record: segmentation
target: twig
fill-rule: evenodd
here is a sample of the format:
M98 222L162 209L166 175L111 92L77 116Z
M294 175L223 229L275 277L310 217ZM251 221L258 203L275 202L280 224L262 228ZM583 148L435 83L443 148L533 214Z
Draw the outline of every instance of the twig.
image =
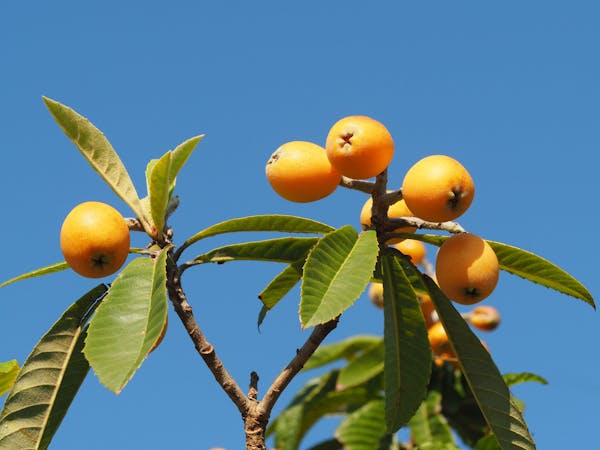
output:
M357 180L342 176L339 185L349 189L357 190L369 194L371 194L375 186L374 183L362 180Z
M140 220L136 218L125 218L125 220L130 231L134 231L145 232L145 231L142 224Z
M389 218L386 226L386 230L394 230L398 228L409 227L414 227L420 229L426 229L447 231L455 234L465 232L465 229L459 224L455 222L428 222L416 217L404 217L400 218Z

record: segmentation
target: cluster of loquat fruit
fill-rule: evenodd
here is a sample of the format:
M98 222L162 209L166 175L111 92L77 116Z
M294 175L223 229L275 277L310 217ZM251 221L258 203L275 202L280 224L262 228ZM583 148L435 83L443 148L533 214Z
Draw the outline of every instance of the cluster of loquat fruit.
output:
M391 134L383 124L367 116L349 116L338 121L329 130L324 148L314 143L302 141L294 141L283 144L272 155L266 165L266 176L274 191L285 199L295 202L309 202L319 200L333 193L339 185L348 186L347 179L364 180L377 176L386 170L394 155L394 144ZM399 192L387 191L388 197L395 200L388 205L385 223L409 222L408 226L398 226L393 233L415 233L417 226L410 226L410 218L433 224L440 224L459 218L471 205L474 195L474 182L468 171L456 159L443 155L431 155L420 160L407 171ZM443 293L449 298L463 305L474 305L489 296L497 284L499 273L498 259L489 244L479 236L465 232L459 232L446 239L439 249L435 263L435 279ZM424 293L419 298L429 332L430 342L435 355L446 360L454 358L443 326L437 319L431 300ZM384 241L410 258L415 267L426 262L426 272L432 272L425 258L425 245L420 241L397 236ZM492 306L478 306L463 316L474 326L483 330L493 330L499 323L499 313ZM373 196L364 203L360 215L362 230L372 228ZM370 299L378 306L383 306L382 284L372 283L369 290Z

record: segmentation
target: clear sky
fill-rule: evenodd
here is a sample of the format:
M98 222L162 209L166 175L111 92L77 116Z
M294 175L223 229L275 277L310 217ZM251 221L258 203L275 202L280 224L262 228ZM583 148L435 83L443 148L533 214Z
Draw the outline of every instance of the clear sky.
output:
M583 282L598 300L597 241L600 147L600 35L598 2L480 1L381 2L349 1L262 2L124 1L100 2L3 2L0 6L0 124L4 235L0 277L4 279L62 259L57 239L63 217L77 203L91 199L112 203L126 215L131 214L89 167L53 121L40 99L42 94L61 101L91 119L109 137L142 192L146 162L193 135L207 133L177 182L182 204L171 221L177 243L212 223L250 214L279 213L302 215L337 226L355 224L365 195L340 189L327 199L311 204L292 204L276 196L265 179L264 166L271 153L286 140L308 140L323 144L329 127L343 115L367 114L386 124L396 141L396 154L389 173L391 187L400 187L404 172L421 157L439 152L458 158L474 176L477 191L474 203L460 221L468 231L531 250L558 264ZM497 290L486 302L500 309L504 323L485 338L501 372L531 371L548 378L549 386L531 384L516 388L516 394L527 403L525 417L540 449L589 448L597 439L600 361L596 354L600 337L598 314L582 302L503 273ZM242 420L200 360L172 310L167 338L118 397L103 388L90 374L56 436L52 448L98 450L243 448ZM183 281L200 324L235 378L245 389L252 369L259 373L263 390L306 338L297 318L298 290L293 291L267 318L260 334L256 330L257 294L282 267L267 264L234 263L188 270ZM23 359L61 312L95 283L68 271L0 289L0 360ZM382 316L363 295L345 315L327 343L357 333L382 333ZM324 438L336 423L334 419L308 435L303 448ZM278 412L310 374L295 379L278 404ZM225 242L216 238L197 249L198 253ZM145 245L140 235L134 245Z

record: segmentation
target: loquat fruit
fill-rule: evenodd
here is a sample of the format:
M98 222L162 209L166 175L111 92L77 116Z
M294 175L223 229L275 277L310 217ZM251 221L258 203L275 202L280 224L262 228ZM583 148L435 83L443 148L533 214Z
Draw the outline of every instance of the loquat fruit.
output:
M391 218L414 217L414 215L406 205L405 200L401 200L389 206L388 211L388 217ZM372 224L371 220L373 199L370 196L365 202L360 213L360 221L362 229L368 229ZM414 227L401 227L394 230L397 233L412 233L417 229ZM388 244L399 243L402 239L395 239L389 239Z
M337 187L341 179L341 175L332 165L327 157L325 149L313 143L302 141L293 141L281 145L271 156L266 165L266 176L271 186L281 197L294 202L309 202L321 199L331 194Z
M357 115L342 118L331 127L326 140L326 147L327 155L333 166L344 176L356 179L366 179L376 176L387 168L393 157L394 151L394 143L391 135L385 126L376 120L366 116Z
M436 277L440 288L447 297L459 303L467 305L477 303L491 294L497 283L499 276L499 262L493 250L485 240L471 233L462 233L450 236L441 246L436 257Z
M413 239L405 239L393 245L394 249L395 248L405 255L409 256L412 263L416 266L422 263L425 257L426 253L426 249L425 245L421 241Z
M500 322L500 315L497 309L491 306L487 305L479 305L472 310L469 315L469 322L475 327L480 330L485 331L490 331L496 329Z
M372 282L369 286L368 295L369 298L374 305L383 310L384 305L383 288L383 283Z
M70 211L63 222L60 234L60 244L63 255L66 261L73 270L84 277L99 278L111 275L121 268L128 256L130 241L130 233L126 221L116 209L104 203L98 202L85 202L78 205Z
M402 195L408 206L418 218L433 222L442 222L454 220L465 212L472 202L474 195L474 183L469 173L459 162L452 158L444 155L432 155L422 159L412 166L405 175L402 186Z

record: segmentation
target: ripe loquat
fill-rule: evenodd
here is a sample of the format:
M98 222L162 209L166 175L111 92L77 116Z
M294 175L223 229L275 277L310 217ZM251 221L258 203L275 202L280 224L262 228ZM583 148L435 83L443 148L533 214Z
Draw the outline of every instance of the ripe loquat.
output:
M341 179L341 175L328 160L325 149L313 143L302 141L292 141L282 145L272 154L266 165L266 176L271 186L281 197L294 202L309 202L321 199L331 194L337 187Z
M479 305L472 310L469 315L469 322L475 327L483 331L490 331L496 329L500 322L500 315L497 309L491 306L487 305Z
M383 285L382 283L373 282L369 284L368 296L372 303L379 308L383 309L384 306Z
M111 275L121 268L128 255L130 242L130 233L126 222L119 212L109 205L99 202L85 202L78 205L68 214L63 223L60 234L60 244L63 255L66 261L73 270L84 277L99 278Z
M477 303L491 294L497 283L499 275L499 262L493 250L485 240L473 234L467 233L461 233L449 237L441 246L436 257L436 277L440 288L447 297L459 303L467 305Z
M405 239L395 244L392 246L405 255L409 256L412 263L416 266L422 263L424 259L426 254L426 250L425 245L421 241L413 239Z
M405 200L401 200L389 206L388 211L388 217L391 218L414 217L414 215L406 205ZM371 219L372 213L372 208L373 200L370 196L365 202L360 213L360 222L363 229L371 227L372 223ZM394 230L397 233L412 233L417 229L414 227L401 227ZM389 239L388 244L399 243L402 239L395 239Z
M342 175L356 179L366 179L376 176L387 168L393 157L394 151L394 143L391 135L383 124L369 117L357 115L345 117L334 124L328 134L326 141L327 155L332 164Z
M455 219L464 213L470 205L474 196L474 183L469 173L459 162L452 158L444 155L432 155L422 159L412 166L405 175L402 187L402 193L407 205L416 216L427 221L438 222L443 222Z

